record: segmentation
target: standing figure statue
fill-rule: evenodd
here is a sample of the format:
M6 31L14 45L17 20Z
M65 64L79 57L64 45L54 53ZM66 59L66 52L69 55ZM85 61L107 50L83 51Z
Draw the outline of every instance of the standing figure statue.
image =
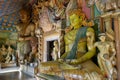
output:
M54 45L53 50L51 54L51 55L53 59L53 60L57 60L59 57L60 59L59 54L59 44L57 40L55 40L53 44Z
M35 35L34 31L35 33L35 26L32 22L31 24L31 19L30 15L31 17L30 13L31 13L30 9L25 7L26 8L22 8L19 13L20 13L20 18L21 22L16 26L16 28L18 32L18 38L17 49L20 60L23 62L24 56L25 55L29 53L30 53L31 50L30 41Z
M105 41L106 35L105 37L105 33L101 33L99 38L100 40L100 41L95 43L95 45L98 49L100 51L97 57L98 59L98 63L100 68L103 73L104 76L107 77L108 80L115 80L114 77L116 77L112 75L116 74L115 64L114 66L113 62L115 58L116 53L114 45L112 41L111 42L109 41Z

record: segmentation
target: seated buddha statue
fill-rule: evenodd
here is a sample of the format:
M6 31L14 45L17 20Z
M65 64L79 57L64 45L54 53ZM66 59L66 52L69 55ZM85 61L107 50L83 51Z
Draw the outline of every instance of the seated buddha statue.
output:
M56 75L61 76L59 75L64 74L64 77L69 76L65 79L67 80L71 80L67 78L72 76L71 75L71 74L76 75L83 76L80 78L76 80L84 80L84 79L86 75L87 76L88 72L89 74L89 77L97 77L99 78L101 77L97 75L100 73L101 74L100 70L99 69L90 59L95 55L96 51L95 46L94 48L95 34L94 29L89 26L93 26L95 24L92 22L87 22L86 17L85 19L85 14L83 13L81 9L75 9L71 11L70 12L69 16L70 20L71 26L66 28L66 32L64 37L65 45L65 52L61 57L61 58L56 61L42 62L41 61L40 68L40 72L42 73ZM91 75L92 72L98 74ZM92 80L94 79L85 79L86 80ZM88 77L87 77L85 78L89 78Z
M94 23L91 21L92 22L87 22L85 16L85 14L79 9L80 10L76 9L74 11L70 11L69 17L70 19L71 26L67 28L66 27L66 31L65 29L66 33L64 37L65 43L65 54L64 54L60 57L63 59L75 59L71 61L71 64L78 64L87 60L91 58L95 53L96 52L92 53L94 52L90 53L88 51L88 55L86 54L84 53L87 53L87 50L90 50L86 48L87 44L87 40L86 36L87 38L86 34L88 28L88 31L91 25L92 27ZM81 55L85 54L84 56ZM93 32L93 30L90 31Z

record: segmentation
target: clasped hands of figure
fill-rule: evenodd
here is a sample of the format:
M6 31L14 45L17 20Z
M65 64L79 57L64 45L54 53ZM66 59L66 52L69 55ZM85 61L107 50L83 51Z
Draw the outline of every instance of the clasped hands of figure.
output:
M65 59L67 60L62 59L58 59L58 62L64 62L70 64L75 64L79 63L77 59Z

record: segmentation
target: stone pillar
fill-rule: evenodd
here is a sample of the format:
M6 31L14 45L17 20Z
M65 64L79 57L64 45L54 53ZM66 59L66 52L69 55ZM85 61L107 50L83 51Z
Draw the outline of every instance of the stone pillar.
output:
M114 17L114 26L115 36L115 40L117 55L116 53L117 57L117 74L118 72L117 80L120 80L120 16L117 15L119 14L114 14L113 19Z
M102 29L101 27L102 32L108 33L107 34L107 39L110 41L114 41L115 40L114 37L114 32L112 28L112 13L108 13L101 15L101 22L102 24L101 25Z
M39 28L37 28L35 32L36 34L37 39L38 37L38 52L40 56L39 57L41 62L43 59L43 55L42 54L43 50L42 52L43 48L42 50L43 46L42 44L43 42L42 38L43 40L43 31L41 27Z
M100 22L100 30L101 32L105 32L103 21L103 18L101 16L99 20Z

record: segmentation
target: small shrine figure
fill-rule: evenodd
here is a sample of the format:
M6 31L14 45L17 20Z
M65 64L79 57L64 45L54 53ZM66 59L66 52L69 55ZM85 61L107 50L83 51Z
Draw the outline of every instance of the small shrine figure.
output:
M59 57L60 59L59 54L59 44L57 40L55 41L54 42L54 47L51 55L53 59L53 60L57 60Z
M114 61L114 60L116 53L114 45L112 41L111 42L109 41L105 41L106 38L105 33L101 33L99 38L100 40L100 41L95 43L95 45L98 49L100 51L97 57L98 59L98 63L100 68L103 73L104 76L108 78L106 79L112 80L116 80L114 79L113 78L114 73L117 74L116 72L115 65L114 66L112 62Z
M7 57L4 59L6 59L5 63L7 63L14 62L14 58L13 60L14 56L14 48L13 50L9 44L7 51Z
M7 50L4 44L3 44L1 48L0 48L1 60L0 62L4 63L6 60L5 59L7 54Z

